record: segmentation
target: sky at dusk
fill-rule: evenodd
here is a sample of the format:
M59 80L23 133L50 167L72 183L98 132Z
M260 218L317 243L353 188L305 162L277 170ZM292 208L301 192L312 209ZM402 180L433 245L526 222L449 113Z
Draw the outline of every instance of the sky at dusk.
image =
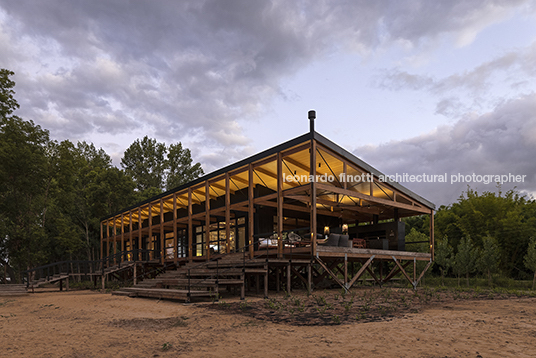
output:
M15 114L47 128L55 140L88 141L105 150L118 166L124 150L136 139L147 135L167 144L183 142L207 173L308 132L307 111L317 110L316 130L385 174L412 174L447 175L448 183L400 183L438 205L453 203L469 183L450 183L451 175L526 175L523 182L501 184L502 193L514 187L526 195L536 195L536 2L525 0L379 1L233 0L193 1L47 0L0 0L0 67L15 71L16 97L21 107ZM496 183L471 182L470 187L479 191L498 191Z

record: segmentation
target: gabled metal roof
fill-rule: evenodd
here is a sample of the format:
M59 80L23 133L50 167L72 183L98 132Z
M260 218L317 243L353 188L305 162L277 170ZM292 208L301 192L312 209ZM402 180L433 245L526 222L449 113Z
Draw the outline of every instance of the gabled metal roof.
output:
M205 175L192 181L167 191L161 194L135 204L101 219L103 221L125 212L144 205L174 193L216 177L267 157L313 139L354 164L377 177L385 175L378 170L363 161L351 153L315 131L300 136L249 157ZM388 181L389 185L422 204L430 209L435 209L435 205L429 201L425 199L396 182Z

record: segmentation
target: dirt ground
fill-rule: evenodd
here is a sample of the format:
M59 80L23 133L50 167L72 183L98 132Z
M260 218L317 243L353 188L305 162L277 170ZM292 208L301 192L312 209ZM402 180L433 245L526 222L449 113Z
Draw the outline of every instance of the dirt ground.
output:
M509 357L536 357L536 298L518 298L483 300L466 299L428 304L419 309L388 316L382 320L348 319L336 324L312 325L297 325L286 322L277 322L238 312L230 307L239 306L240 302L225 301L227 308L221 309L209 302L193 304L137 298L131 298L89 291L47 292L18 297L0 297L0 357L254 357ZM248 298L248 310L257 305L268 306L268 301Z

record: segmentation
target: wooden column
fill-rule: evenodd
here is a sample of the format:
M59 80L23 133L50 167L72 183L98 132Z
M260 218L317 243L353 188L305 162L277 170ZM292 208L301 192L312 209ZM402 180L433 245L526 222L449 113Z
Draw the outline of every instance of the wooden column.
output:
M310 157L310 178L313 179L310 184L311 205L310 218L312 249L312 256L316 255L317 235L317 219L316 196L316 142L313 137L311 140Z
M230 253L230 204L230 183L229 174L230 173L226 172L225 177L225 219L226 225L225 223L226 243L226 253ZM235 249L237 244L235 237Z
M278 152L276 160L277 162L277 225L278 247L278 257L282 257L284 244L280 241L284 238L282 236L283 226L283 193L282 195L283 187L283 182L282 178L283 174L282 169L282 159L281 152Z
M177 204L176 206L177 198L176 193L174 193L173 196L173 259L175 263L178 261L178 249L177 230Z
M248 212L249 244L249 248L250 258L254 258L254 248L253 244L254 240L254 195L253 172L253 165L250 163L248 167Z
M138 255L137 259L142 260L143 258L141 251L143 249L142 246L142 222L141 207L138 207L138 250L139 250L137 254Z
M149 230L148 237L149 243L153 243L152 242L152 205L153 204L149 203L148 208L148 226ZM152 259L155 258L150 256L151 260ZM148 245L150 248L150 244ZM154 256L154 252L153 250L153 254ZM150 253L149 255L151 255ZM153 246L154 248L154 245Z
M121 216L121 247L120 252L122 253L124 250L124 213L122 213ZM120 258L120 262L123 262L124 260L124 254L121 254Z
M434 228L434 210L431 210L430 219L430 250L432 262L434 260L435 252L435 247Z
M205 183L205 234L206 244L205 242L206 248L206 259L210 261L210 205L210 201L209 188L210 190L208 179Z
M113 223L113 232L114 248L113 252L114 258L114 264L118 263L117 262L117 259L115 255L117 254L117 241L116 220L117 220L114 216Z
M110 244L110 219L108 219L105 225L106 225L106 240L105 257L111 256L110 255L110 249L111 251Z
M134 247L133 238L133 228L132 215L132 211L130 211L129 214L129 240L131 253L130 254L132 261L134 257L133 258L134 250L133 252Z
M104 239L103 226L103 222L100 222L100 245L100 256L101 260L104 256ZM6 265L5 268L7 267Z
M164 224L164 211L163 198L161 198L160 201L160 237L161 257L161 263L163 264L165 263L166 255L165 239Z
M193 237L192 216L192 192L191 188L192 187L188 188L188 260L191 262L193 259Z

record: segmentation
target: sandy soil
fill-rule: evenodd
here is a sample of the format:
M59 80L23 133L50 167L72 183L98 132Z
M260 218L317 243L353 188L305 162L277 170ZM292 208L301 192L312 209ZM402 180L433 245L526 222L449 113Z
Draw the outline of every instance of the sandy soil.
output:
M536 357L536 298L492 300L468 300L435 304L422 309L417 313L406 313L385 321L344 323L339 325L301 326L270 322L210 307L211 303L186 305L182 303L116 296L88 291L38 293L20 297L0 297L0 357L254 357L509 357Z

